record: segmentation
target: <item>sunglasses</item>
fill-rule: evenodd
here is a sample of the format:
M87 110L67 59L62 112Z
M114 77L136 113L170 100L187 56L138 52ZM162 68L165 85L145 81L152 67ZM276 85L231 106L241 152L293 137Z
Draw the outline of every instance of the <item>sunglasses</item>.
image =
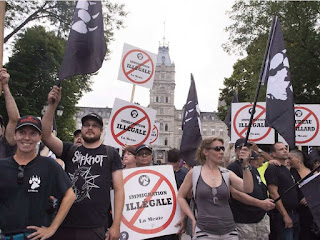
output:
M243 144L236 147L237 149L241 149L244 145L245 146L249 148L253 146L252 143L248 142L245 144L243 142Z
M217 204L218 201L218 197L216 196L217 194L217 188L212 188L213 199L213 203L216 204Z
M18 184L22 184L23 183L24 175L24 169L25 165L24 167L20 166L18 168L19 171L17 177L17 182Z
M136 154L138 156L144 156L142 155L150 156L152 153L149 151L141 151Z
M209 148L206 149L211 149L215 151L219 152L220 150L225 151L225 147L223 146L217 146Z

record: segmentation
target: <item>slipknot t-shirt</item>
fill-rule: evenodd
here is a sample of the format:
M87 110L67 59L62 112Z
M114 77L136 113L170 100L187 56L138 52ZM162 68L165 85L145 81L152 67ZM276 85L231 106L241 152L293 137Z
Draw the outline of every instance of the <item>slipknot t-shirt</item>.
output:
M112 172L122 168L120 157L117 151L113 148L109 147L109 151L107 155L107 149L105 145L101 145L97 148L93 149L89 149L82 146L74 149L73 144L71 143L64 142L61 158L65 163L65 169L72 183L73 189L76 195L76 199L64 221L62 226L66 227L85 228L90 228L106 226L108 217L108 211L110 203L110 190L112 179ZM71 155L69 151L73 151L75 152Z

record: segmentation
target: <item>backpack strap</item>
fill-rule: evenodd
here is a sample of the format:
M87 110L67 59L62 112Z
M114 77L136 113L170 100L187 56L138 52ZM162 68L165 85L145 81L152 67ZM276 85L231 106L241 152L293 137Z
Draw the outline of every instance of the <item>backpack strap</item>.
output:
M228 170L226 168L222 167L219 166L219 169L226 184L228 188L229 191L230 189L230 174Z
M196 189L199 177L200 177L200 175L202 167L201 165L197 165L199 166L195 166L193 167L192 178L192 185L193 197L195 200L196 196Z

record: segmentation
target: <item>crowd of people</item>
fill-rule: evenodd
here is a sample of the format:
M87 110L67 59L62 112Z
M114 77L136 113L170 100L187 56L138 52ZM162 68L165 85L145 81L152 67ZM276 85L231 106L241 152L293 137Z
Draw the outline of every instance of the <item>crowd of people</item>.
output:
M61 99L62 88L54 86L48 95L48 107L42 119L29 115L20 117L17 106L10 92L8 83L10 76L3 67L0 71L0 79L3 89L8 119L7 126L0 115L0 239L13 240L37 239L70 240L120 239L120 226L125 197L122 169L152 166L153 152L151 146L143 144L139 146L123 146L121 158L118 149L102 144L100 139L104 128L103 120L98 114L90 113L82 118L82 128L74 131L74 143L61 141L52 131L54 113ZM220 239L238 239L249 240L264 239L277 240L320 239L319 229L315 223L305 198L298 187L286 192L294 183L307 176L320 162L319 155L313 160L295 148L289 152L285 144L278 142L270 146L270 153L265 152L255 144L240 138L225 151L225 144L223 139L213 136L202 140L196 155L199 165L191 167L180 158L179 149L169 149L167 164L172 166L178 190L177 201L182 211L176 234L150 238L164 240L179 240L185 231L195 239L209 240ZM110 188L114 190L114 207L111 212ZM235 158L229 156L234 148ZM38 149L39 141L43 145ZM273 201L281 196L280 201Z

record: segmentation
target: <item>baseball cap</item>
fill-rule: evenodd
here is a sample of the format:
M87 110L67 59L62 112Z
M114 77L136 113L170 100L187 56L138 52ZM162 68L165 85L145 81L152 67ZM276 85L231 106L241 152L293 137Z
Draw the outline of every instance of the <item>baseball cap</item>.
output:
M75 130L73 134L75 138L80 132L81 134L81 130L79 129L78 129L76 130Z
M91 119L92 119L96 121L102 126L103 126L103 121L101 117L102 116L97 115L99 114L93 113L89 113L89 114L85 116L81 119L82 125L86 120Z
M136 149L136 155L140 150L144 149L147 149L151 151L152 153L152 148L150 146L143 144L141 145L139 145Z
M235 148L239 148L238 147L243 145L244 143L245 145L246 139L247 138L239 138L235 143ZM247 142L247 146L252 146L252 145L248 140Z
M251 155L250 160L257 160L259 156L255 151L251 151Z
M42 128L41 121L36 117L30 115L26 115L18 119L17 124L15 130L17 130L22 127L25 126L31 126L35 128L41 133Z

